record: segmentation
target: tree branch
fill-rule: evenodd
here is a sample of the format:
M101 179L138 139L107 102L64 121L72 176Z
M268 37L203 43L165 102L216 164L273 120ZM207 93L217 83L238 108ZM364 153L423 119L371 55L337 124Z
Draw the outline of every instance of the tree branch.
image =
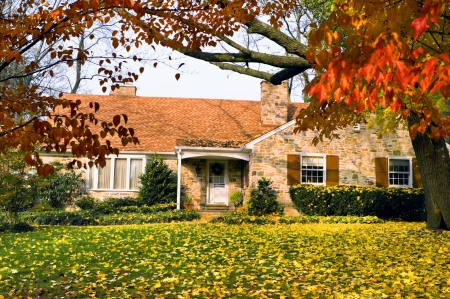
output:
M272 74L270 73L265 72L256 70L249 68L228 63L215 62L211 62L211 64L215 65L221 69L224 70L229 70L238 73L258 78L268 81L270 81Z
M37 115L33 117L29 120L21 125L18 126L10 130L5 130L5 131L0 133L0 137L2 137L6 135L11 132L15 131L30 124L30 123L40 117Z
M241 53L213 53L197 51L185 51L184 49L178 50L178 51L187 56L198 59L210 62L224 62L241 63L239 62L248 63L261 63L269 65L274 67L285 68L302 68L309 69L312 65L305 59L300 57L286 56L281 56L249 51L249 54Z
M307 49L307 47L296 40L292 38L280 31L275 29L271 26L263 22L262 22L255 18L254 20L246 24L247 28L247 32L250 34L254 33L259 34L271 40L285 49L287 53L293 54L303 58L306 58L305 54Z

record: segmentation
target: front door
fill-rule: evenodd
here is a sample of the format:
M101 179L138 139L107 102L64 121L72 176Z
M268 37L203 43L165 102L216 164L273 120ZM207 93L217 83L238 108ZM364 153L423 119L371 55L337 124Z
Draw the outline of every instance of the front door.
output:
M210 161L208 169L208 204L223 204L228 205L228 193L227 178L226 173L227 175L227 163L224 161Z

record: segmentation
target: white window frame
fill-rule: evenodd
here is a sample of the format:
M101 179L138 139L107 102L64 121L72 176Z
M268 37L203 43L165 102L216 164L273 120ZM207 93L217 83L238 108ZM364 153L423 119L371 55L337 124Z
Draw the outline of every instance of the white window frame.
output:
M142 160L142 169L141 173L143 173L145 169L147 162L148 158L142 155L121 155L119 157L115 156L109 156L105 159L110 159L111 163L110 188L108 189L98 189L98 167L92 168L94 169L88 168L87 175L87 186L90 187L90 180L92 170L93 172L93 180L92 189L88 190L97 191L120 191L135 192L139 192L136 189L130 190L130 180L131 172L130 174L131 164L131 160L134 159L138 160ZM115 162L116 159L127 159L126 185L126 189L114 189L114 184Z
M300 184L319 185L326 185L326 164L327 166L326 159L326 154L305 153L301 153L300 156ZM305 157L319 157L323 158L323 164L324 162L323 169L324 170L317 170L319 171L323 171L323 182L321 183L308 182L304 182L302 181L302 177L303 167L302 169L303 163L303 158Z
M408 188L412 188L412 175L413 177L412 168L412 157L400 156L391 156L389 157L388 158L388 179L389 187ZM403 173L405 172L400 172L390 171L390 164L391 160L405 160L409 161L409 173L408 184L406 185L397 185L389 183L391 182L390 174L393 173Z

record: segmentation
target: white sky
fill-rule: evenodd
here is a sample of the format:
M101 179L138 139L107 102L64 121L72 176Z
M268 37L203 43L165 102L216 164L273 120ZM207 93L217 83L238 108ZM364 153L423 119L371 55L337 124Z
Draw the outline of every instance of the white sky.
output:
M235 73L234 72L221 70L217 67L206 62L191 58L184 58L181 61L186 63L185 68L189 69L189 73L182 73L178 82L175 78L175 74L179 72L160 63L156 68L149 65L145 67L144 73L140 75L138 80L135 84L138 96L177 97L190 98L232 99L241 100L260 100L260 85L261 79ZM95 80L89 86L93 94L103 94L100 87Z

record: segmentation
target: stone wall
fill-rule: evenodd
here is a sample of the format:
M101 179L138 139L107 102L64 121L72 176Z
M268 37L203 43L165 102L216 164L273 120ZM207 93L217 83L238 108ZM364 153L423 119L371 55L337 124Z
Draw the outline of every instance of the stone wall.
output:
M206 204L207 196L207 187L208 182L207 180L208 160L191 158L191 159L182 160L182 177L181 184L184 191L194 202L194 207L200 208ZM242 165L240 160L227 160L228 174L228 192L230 193L237 190L241 190L241 169ZM197 164L200 168L200 174L197 176L195 168Z
M288 104L287 83L285 82L280 85L273 85L266 81L261 81L261 121L263 125L271 125L276 126L284 124L287 122L288 110Z
M287 180L287 154L312 153L339 156L339 185L375 186L375 157L401 156L414 157L414 153L408 132L399 129L396 133L390 133L381 137L377 136L375 129L368 130L366 125L361 125L361 132L355 132L352 127L336 132L340 135L340 139L326 140L315 146L310 143L317 134L313 131L304 132L293 134L293 126L286 129L262 141L255 145L250 164L250 185L254 188L259 178L264 177L270 178L273 182L272 187L277 193L279 201L286 205L291 205Z

